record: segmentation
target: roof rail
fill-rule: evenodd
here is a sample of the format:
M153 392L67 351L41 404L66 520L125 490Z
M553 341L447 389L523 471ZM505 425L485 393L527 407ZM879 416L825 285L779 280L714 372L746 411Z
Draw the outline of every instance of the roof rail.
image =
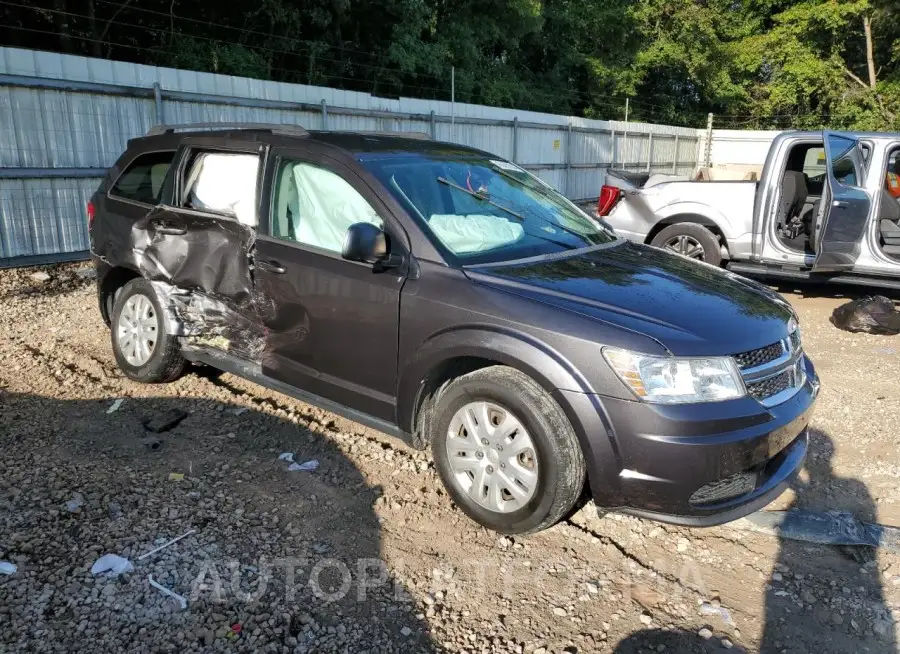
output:
M208 130L212 129L227 130L266 131L276 134L286 134L296 136L308 136L309 132L300 125L286 124L273 124L238 122L215 122L211 123L165 124L151 127L145 136L153 136L171 133L180 130Z
M366 136L379 136L405 138L420 140L433 140L429 133L423 132L388 131L368 131L346 130L330 130L334 133L345 133Z

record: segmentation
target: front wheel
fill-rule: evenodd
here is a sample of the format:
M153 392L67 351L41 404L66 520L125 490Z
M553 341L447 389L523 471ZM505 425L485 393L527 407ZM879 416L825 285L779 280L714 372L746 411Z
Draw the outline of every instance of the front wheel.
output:
M494 531L511 534L533 533L552 526L570 511L580 496L585 480L585 462L574 430L560 407L546 391L527 375L506 366L493 366L464 375L451 382L438 398L433 422L432 447L436 467L451 497L470 518Z
M651 241L651 245L685 257L702 261L715 266L720 265L722 260L721 248L717 236L701 224L686 222L668 226L659 232Z

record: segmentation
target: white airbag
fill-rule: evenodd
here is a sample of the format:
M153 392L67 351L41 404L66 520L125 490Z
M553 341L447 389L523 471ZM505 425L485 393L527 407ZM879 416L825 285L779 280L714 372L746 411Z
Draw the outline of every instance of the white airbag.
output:
M294 164L293 172L298 198L296 211L291 207L294 223L294 232L296 241L334 252L341 252L345 235L352 224L364 222L382 227L383 221L365 199L346 181L335 173L305 164Z
M429 221L430 228L446 247L456 254L476 253L489 250L516 242L525 234L521 224L502 217L476 214L462 215L450 215L434 214Z
M191 176L196 175L190 194L192 208L204 210L235 216L242 224L254 227L257 225L257 177L259 161L258 155L222 153L204 153L199 155L194 167L199 167L196 173L192 169Z

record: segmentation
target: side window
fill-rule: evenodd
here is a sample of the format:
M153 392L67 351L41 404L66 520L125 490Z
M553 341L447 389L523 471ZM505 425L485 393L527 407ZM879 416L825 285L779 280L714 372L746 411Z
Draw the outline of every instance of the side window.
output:
M886 169L885 174L885 188L890 195L894 198L900 200L900 147L895 147L888 152Z
M289 160L281 160L275 178L274 200L271 225L271 236L334 252L341 253L345 235L350 225L361 222L371 223L383 228L383 220L366 200L344 179L336 173L308 163Z
M185 190L182 203L184 207L223 215L235 218L243 224L254 227L258 224L257 205L257 184L259 164L259 155L249 154L201 151L193 154L187 167L183 186Z
M821 196L825 181L826 165L826 158L824 146L812 146L807 149L805 155L802 167L802 171L806 179L808 196Z
M111 196L117 197L154 206L159 203L164 180L173 160L175 155L173 151L147 153L139 156L128 166L109 191Z
M811 147L807 150L803 165L802 172L810 178L818 177L823 175L825 171L826 160L824 147L820 146Z
M828 141L831 157L831 173L834 179L844 185L857 187L859 178L854 154L858 154L857 141L836 135L829 134Z

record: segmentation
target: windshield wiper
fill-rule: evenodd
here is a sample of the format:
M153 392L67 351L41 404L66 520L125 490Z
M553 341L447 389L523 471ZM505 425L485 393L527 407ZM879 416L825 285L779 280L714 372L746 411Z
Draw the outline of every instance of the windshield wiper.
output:
M508 208L493 201L485 194L473 191L454 183L439 175L436 180L440 183L463 192L479 200L487 203L511 215L524 223L525 219L524 216Z
M497 167L492 167L493 170L502 176L514 182L521 187L531 191L535 191L544 197L555 201L555 199L549 189L544 188L537 184L533 185L527 184L512 174ZM587 238L587 235L576 230L565 226L559 222L550 220L531 211L530 215L550 225L579 238Z

